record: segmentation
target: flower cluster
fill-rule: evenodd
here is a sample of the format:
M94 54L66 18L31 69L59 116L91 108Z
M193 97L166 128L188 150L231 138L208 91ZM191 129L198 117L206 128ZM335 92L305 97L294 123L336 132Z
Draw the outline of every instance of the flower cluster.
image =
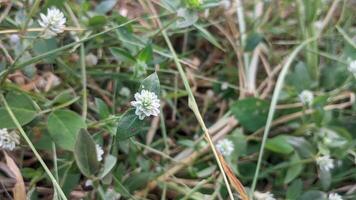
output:
M139 92L134 95L135 99L135 101L133 101L132 100L131 105L136 108L135 113L138 117L139 115L139 119L142 120L147 116L147 117L152 115L157 117L160 112L160 108L159 110L160 105L160 101L155 93L151 92L147 90L142 90L139 94Z
M104 152L101 146L97 144L96 145L96 149L97 159L99 162L102 161Z
M329 157L331 156L327 155L324 155L316 158L316 162L321 170L328 171L329 171L334 168L334 160Z
M254 198L255 196L256 200L277 200L273 197L275 196L270 192L269 191L265 193L260 192L256 191L254 193Z
M223 140L219 140L216 146L217 150L223 155L226 156L230 156L231 154L234 150L234 145L232 141L228 139L221 139Z
M312 102L314 97L312 92L308 90L304 90L299 94L299 98L301 102L305 105L311 105Z
M42 37L46 39L52 38L58 34L63 32L65 27L66 19L64 16L64 15L59 9L52 7L47 10L47 15L45 15L42 13L41 12L40 17L42 19L38 20L38 22L44 29Z
M341 196L339 194L335 193L330 193L328 196L328 200L343 200Z
M19 144L19 137L15 131L9 132L8 131L5 127L4 129L0 129L0 148L6 150L8 150L13 151L16 146L16 144Z
M352 74L356 75L356 60L355 60L351 62L350 63L348 67L348 69Z

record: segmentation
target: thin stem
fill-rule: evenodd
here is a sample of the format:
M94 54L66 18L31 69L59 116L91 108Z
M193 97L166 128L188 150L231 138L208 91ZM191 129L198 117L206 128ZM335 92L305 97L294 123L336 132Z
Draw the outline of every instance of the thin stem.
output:
M82 82L82 93L83 97L82 102L83 102L82 109L82 116L84 120L86 119L88 106L87 103L87 82L86 73L85 56L85 50L83 42L80 47L80 64L81 68Z
M175 63L177 67L182 80L189 97L189 104L195 115L199 123L212 150L219 167L220 170L222 174L231 200L235 200L234 199L227 177L223 168L212 140L207 128L203 120L198 108L195 98L191 89L189 83L182 66L181 65L178 58L176 53L166 32L166 30L162 30L162 34L170 50L173 57Z
M265 128L264 131L262 142L258 158L258 160L255 173L251 187L250 193L250 197L252 200L252 196L254 191L256 187L257 182L262 161L265 146L271 126L278 99L286 76L289 68L292 62L297 55L304 47L306 45L315 40L317 38L312 38L305 41L297 47L295 49L290 55L287 59L285 64L282 69L280 74L277 80L276 86L273 93L271 104L269 110Z
M26 141L44 169L47 174L52 182L54 186L57 190L62 199L67 200L67 199L64 193L59 185L57 181L47 166L38 152L25 132L9 106L6 100L3 95L4 94L0 94L1 101L4 103L4 107L5 107L12 120L20 132L22 136Z

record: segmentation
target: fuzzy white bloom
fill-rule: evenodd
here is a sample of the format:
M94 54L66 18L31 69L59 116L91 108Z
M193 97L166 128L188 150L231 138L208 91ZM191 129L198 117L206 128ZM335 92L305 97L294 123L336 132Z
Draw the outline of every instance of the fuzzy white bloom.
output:
M0 149L8 150L12 151L16 146L16 144L19 144L19 137L15 131L13 131L9 133L7 129L5 127L4 129L0 129Z
M11 34L9 37L10 44L15 45L19 43L20 42L20 38L18 34Z
M256 191L254 193L254 198L255 196L256 200L277 200L275 199L273 194L269 192L263 193Z
M65 27L66 19L64 16L64 14L58 9L54 7L47 9L47 15L45 15L42 13L41 12L40 17L42 19L38 20L39 25L45 29L42 36L43 38L48 39L57 35L58 34L63 32Z
M314 23L314 27L319 31L323 28L323 21L315 21Z
M217 150L223 155L226 156L230 156L231 154L234 150L234 145L232 141L228 139L222 139L221 141L220 139L216 145Z
M97 144L96 145L96 149L97 159L99 162L102 161L104 152L101 146Z
M86 64L89 66L93 66L97 65L98 61L97 55L96 57L95 55L91 53L89 54L85 57Z
M307 90L303 90L299 95L299 98L301 102L305 105L310 105L312 102L314 98L313 93L311 91Z
M229 9L231 6L231 0L221 0L220 3L221 6L225 9Z
M343 200L341 196L339 194L335 193L330 193L328 196L328 200Z
M147 116L147 117L152 115L157 117L160 112L160 108L159 110L160 105L160 101L155 93L151 92L147 90L142 90L140 93L138 92L134 95L135 99L135 101L131 101L131 105L136 108L135 113L138 117L139 115L139 119L142 120Z
M325 156L321 156L317 158L316 157L316 162L319 166L320 169L326 171L328 171L334 168L334 160L329 157L331 156L327 155L323 155Z
M131 93L130 89L126 87L122 87L119 92L120 95L127 97L129 97Z
M355 60L351 62L350 63L348 67L348 69L351 73L356 75L356 60Z

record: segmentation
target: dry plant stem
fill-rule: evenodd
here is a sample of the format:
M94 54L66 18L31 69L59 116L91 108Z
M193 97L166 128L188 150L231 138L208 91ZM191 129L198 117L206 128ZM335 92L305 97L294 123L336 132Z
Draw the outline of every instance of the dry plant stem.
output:
M181 154L186 154L183 152L181 153L173 159L180 161L180 164L174 164L171 168L167 169L165 173L161 175L155 180L152 181L148 183L146 188L142 190L137 193L138 196L142 196L148 192L156 187L158 183L163 181L167 179L171 176L178 172L182 169L188 166L198 158L209 150L208 146L198 151L191 151L188 157L182 158ZM211 133L213 133L212 134L216 132L212 139L214 142L228 133L237 125L237 121L233 118L229 118L228 120L224 119L220 120L207 131ZM189 151L189 148L188 150L185 151Z
M10 29L6 30L0 30L0 34L6 34L17 33L21 33L22 31L18 29ZM79 28L71 27L67 27L63 30L68 31L77 31L79 32L84 31L87 29ZM41 32L46 28L29 28L25 30L27 31L25 32Z
M24 139L25 139L28 144L38 160L42 166L52 182L54 186L57 190L59 194L59 195L63 200L67 200L67 199L64 193L59 185L57 181L47 166L40 155L37 151L20 124L14 114L3 95L4 94L0 94L1 101L4 103L4 106L6 109L11 118Z
M338 4L342 1L340 0L334 0L333 3L330 8L326 16L322 22L322 25L319 31L319 34L321 34L324 28L325 28L332 18L332 17L335 12L335 9L336 11Z
M0 24L3 20L8 14L11 9L12 5L12 2L10 2L10 4L9 2L7 6L1 15L0 18Z
M198 106L195 100L194 96L192 92L183 68L180 63L173 47L167 35L165 30L163 30L162 33L163 36L173 56L174 60L184 84L185 88L188 93L189 103L190 108L192 109L201 127L210 146L214 154L214 155L219 167L224 179L229 195L232 200L234 199L229 183L224 170L222 166L221 162L219 158L213 142L208 131L201 115L199 111Z

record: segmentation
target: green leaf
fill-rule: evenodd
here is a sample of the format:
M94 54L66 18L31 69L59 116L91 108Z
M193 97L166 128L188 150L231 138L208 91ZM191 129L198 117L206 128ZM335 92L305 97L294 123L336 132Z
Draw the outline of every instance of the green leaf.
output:
M284 154L290 154L294 150L292 145L290 145L287 141L287 137L283 135L279 135L271 139L268 139L266 143L266 149L267 149L274 152Z
M303 168L303 164L299 163L297 163L301 161L301 160L298 154L296 153L294 153L291 158L290 161L290 162L292 165L288 168L287 173L284 180L284 184L287 184L292 181L297 177L298 177L301 172L302 172Z
M52 112L48 118L48 124L47 122L49 132L53 140L57 144L62 148L68 150L73 151L78 133L81 128L85 128L86 126L85 122L83 120L79 115L72 111L68 110L57 110L53 112Z
M140 90L147 90L151 92L153 92L158 96L160 96L160 82L158 76L156 72L153 73L144 79L141 83Z
M98 16L94 16L90 18L88 22L88 26L95 27L100 27L104 26L107 22L106 16L102 15L96 15Z
M26 95L22 93L9 92L5 97L8 104L18 121L19 121L20 125L25 125L32 121L35 117L37 113L35 109L31 99ZM14 124L12 119L5 108L4 107L0 107L0 128L10 128L8 129L16 128L16 125Z
M181 8L177 11L177 15L179 18L180 19L176 20L176 26L179 28L184 28L188 27L192 25L196 22L197 22L199 18L198 13L197 11L189 9Z
M214 37L211 33L206 30L203 26L196 24L194 24L194 27L198 29L204 38L206 39L212 44L216 47L225 52L225 50Z
M122 62L135 62L135 58L127 51L121 48L115 47L111 48L109 48L109 49L111 53L116 59L117 61Z
M137 57L138 60L142 62L145 62L147 64L153 60L153 52L152 45L150 44L148 45L140 51Z
M238 101L232 105L231 110L232 114L236 117L243 127L249 131L255 131L264 126L267 118L268 110L269 106L268 102L262 100L257 98L251 97L253 98L248 98L241 100Z
M103 178L114 168L117 161L117 158L116 157L112 155L108 155L105 159L104 165L101 171L100 172L98 177L101 178Z
M311 143L304 138L302 137L288 136L287 142L293 146L298 152L300 156L304 158L308 158L312 157L316 154L316 150L315 147L313 147Z
M302 191L303 187L303 183L300 179L296 179L298 180L293 181L291 185L288 187L286 196L288 200L293 200L297 199L300 195Z
M311 190L306 192L299 198L297 199L299 200L327 200L326 195L324 192L313 190Z
M248 36L246 40L246 43L244 48L246 52L248 52L253 51L256 47L263 39L263 35L259 33L253 32L255 33L253 33L249 35Z
M118 139L119 140L123 140L128 139L128 138L138 134L146 133L149 128L148 124L146 120L140 120L138 116L135 114L135 110L133 109L129 109L131 110L126 111L120 119L118 123L118 125L116 135Z
M95 98L95 100L97 108L100 118L100 119L104 119L110 116L110 112L108 107L103 100L99 99L100 98Z
M95 11L96 12L100 13L101 14L105 14L111 10L113 9L117 2L117 0L106 0L102 1L96 6Z
M98 170L100 164L97 159L96 145L94 141L87 131L85 129L81 129L76 140L74 154L75 159L78 167L82 173L84 175L88 177L93 177Z
M40 55L42 54L50 51L57 48L57 44L56 39L52 38L51 39L41 40L36 41L33 46L33 48L35 55ZM53 55L46 57L44 60L47 62L53 63L55 58L56 58L56 54L53 54Z

